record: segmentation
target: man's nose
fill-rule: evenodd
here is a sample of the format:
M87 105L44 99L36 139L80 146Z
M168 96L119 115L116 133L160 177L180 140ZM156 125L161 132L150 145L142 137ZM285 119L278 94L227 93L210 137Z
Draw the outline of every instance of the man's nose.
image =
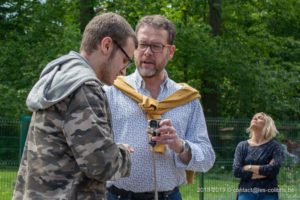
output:
M144 52L146 55L150 55L148 54L152 55L153 53L151 47L152 46L147 46L147 47Z

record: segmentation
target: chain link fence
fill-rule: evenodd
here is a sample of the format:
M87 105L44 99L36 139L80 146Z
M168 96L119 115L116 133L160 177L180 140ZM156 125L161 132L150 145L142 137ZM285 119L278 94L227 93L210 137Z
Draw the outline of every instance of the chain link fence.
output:
M241 141L248 139L248 134L245 130L250 125L250 119L238 120L207 118L207 126L210 138L216 153L216 161L214 166L208 173L196 173L194 184L183 185L180 189L184 200L236 200L238 184L239 180L232 175L232 164L236 145ZM21 120L9 119L0 119L0 200L12 199L13 190L18 168L24 145L30 121L30 117L22 116ZM282 145L283 158L282 167L278 176L279 188L279 199L284 200L300 200L300 122L288 122L276 121L276 125L280 133L276 138Z

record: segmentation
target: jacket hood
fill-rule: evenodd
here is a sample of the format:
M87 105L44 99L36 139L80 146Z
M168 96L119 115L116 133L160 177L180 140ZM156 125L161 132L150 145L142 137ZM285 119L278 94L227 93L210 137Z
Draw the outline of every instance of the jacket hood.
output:
M83 84L84 82L93 80L98 82L101 84L94 71L91 67L86 59L79 54L73 51L68 54L54 60L47 64L41 73L39 80L36 83L31 90L26 100L26 104L30 111L35 111L41 109L45 109L64 99Z

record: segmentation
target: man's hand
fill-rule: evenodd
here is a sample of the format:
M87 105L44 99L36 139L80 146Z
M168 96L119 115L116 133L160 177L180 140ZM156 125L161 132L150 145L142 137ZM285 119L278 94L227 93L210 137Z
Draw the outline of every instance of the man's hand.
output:
M126 147L129 152L132 153L134 152L134 148L133 150L129 144L121 144Z
M156 132L158 136L151 137L154 142L155 140L157 144L164 144L168 145L169 149L173 150L174 152L178 154L182 152L183 152L183 143L182 139L179 138L176 130L172 125L170 120L169 119L165 119L160 122L160 128L157 129ZM191 151L189 148L188 152L183 155L180 155L180 159L185 163L188 164L190 161L192 156ZM148 134L150 133L148 130Z
M181 153L183 151L182 146L182 140L178 137L176 129L172 126L171 122L169 119L165 119L160 122L160 128L157 129L156 132L159 136L155 136L151 138L153 139L151 140L156 141L157 144L166 144L172 150L177 153Z

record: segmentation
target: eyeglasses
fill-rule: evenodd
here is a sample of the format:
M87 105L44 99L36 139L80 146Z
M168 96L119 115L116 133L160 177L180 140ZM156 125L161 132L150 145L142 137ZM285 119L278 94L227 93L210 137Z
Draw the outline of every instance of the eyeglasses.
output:
M132 60L126 52L118 43L116 40L113 40L113 41L124 54L127 58L129 62L125 67L126 68L127 68L134 62Z
M161 53L165 47L169 47L173 45L168 44L164 45L160 43L152 44L140 43L139 42L138 47L137 49L143 51L145 51L149 46L151 50L154 53Z

